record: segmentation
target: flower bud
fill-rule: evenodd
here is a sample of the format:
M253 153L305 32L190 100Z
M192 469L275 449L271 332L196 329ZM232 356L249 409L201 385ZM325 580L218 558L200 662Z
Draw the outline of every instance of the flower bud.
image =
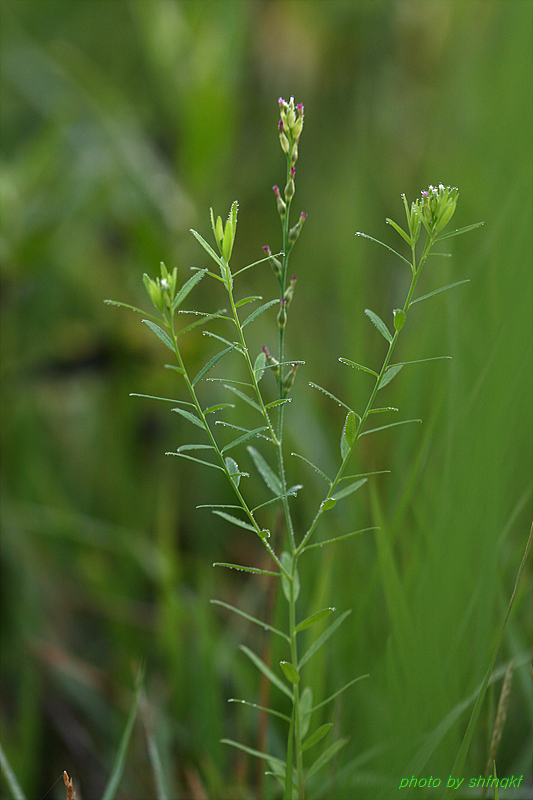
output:
M290 177L284 191L285 201L290 202L295 193L295 185L294 183L295 169L294 165L290 170Z
M269 257L269 262L276 277L280 277L282 270L282 266L280 261L272 255L269 246L263 246L263 250Z
M288 239L291 244L295 242L299 236L307 215L306 213L302 212L299 219L297 223L294 227L289 230Z
M288 155L290 147L289 141L283 129L284 127L281 119L278 126L279 130L279 135L281 147L284 153Z
M283 379L282 386L284 393L287 394L291 389L294 383L296 372L298 366L295 362L291 368L290 372L287 373Z
M295 141L292 148L291 153L291 164L294 166L298 158L298 146L296 141Z
M290 283L285 292L284 297L286 303L286 307L289 307L292 300L294 294L294 290L296 282L296 277L294 274L291 279Z
M282 297L280 305L280 310L277 318L278 326L280 330L284 329L287 321L287 302L285 298L286 297Z
M145 273L143 276L143 281L146 290L155 308L162 313L164 312L164 305L160 286L158 280L157 282L153 280Z
M272 187L276 197L278 213L282 219L285 217L286 209L286 205L281 197L279 189L277 185Z
M279 363L274 357L273 358L265 345L262 349L267 359L267 363L271 366L271 370L276 379L279 375L280 370Z

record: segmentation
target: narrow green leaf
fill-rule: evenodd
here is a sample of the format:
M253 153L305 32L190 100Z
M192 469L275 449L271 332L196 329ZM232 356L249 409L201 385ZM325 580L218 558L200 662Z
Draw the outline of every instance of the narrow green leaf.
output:
M355 412L349 411L346 417L341 439L341 449L342 459L346 458L355 442L356 427L355 420Z
M277 576L281 576L282 573L251 567L247 567L230 563L222 562L214 562L213 565L214 567L218 566L236 570L237 571L241 571L248 572L254 574L268 575Z
M233 524L245 529L250 530L255 532L257 530L251 524L241 519L220 510L215 509L211 512L217 515L230 522Z
M373 530L378 530L379 528L375 526L355 531L327 540L304 546L304 550L320 547L320 548L328 544L333 543L350 538L356 535Z
M320 756L309 769L307 773L307 781L314 775L330 761L342 747L346 745L349 740L346 738L338 740L323 752Z
M273 709L240 699L230 698L227 702L233 703L237 703L242 704L255 709L260 710L273 715L285 721L290 723L291 719L290 717L280 712Z
M300 680L299 674L295 667L289 662L281 661L280 665L287 679L290 682L294 684L298 684Z
M438 236L435 241L439 241L459 235L464 233L478 228L484 225L484 222L479 222L464 227L456 230L449 233Z
M388 368L384 374L379 384L378 390L381 389L389 383L399 372L402 368L403 365L397 365Z
M360 236L376 243L382 246L394 254L408 265L412 269L412 263L395 250L386 244L364 233L360 232L356 232L355 236Z
M327 617L337 609L331 607L330 608L326 608L310 616L298 624L295 629L295 633L301 632L311 626L318 622Z
M280 302L277 298L262 305L258 308L253 311L241 324L241 328L243 328L257 318L261 314L273 305Z
M224 315L225 309L209 314L205 314L202 312L190 312L180 311L177 313L195 313L203 318L195 321L179 331L176 335L178 337L188 332L197 327L205 324L215 319L225 319Z
M261 300L263 298L260 296L250 296L245 298L244 298L236 303L235 302L235 307L237 308L249 303L257 300Z
M172 411L177 413L195 425L203 430L206 430L204 423L199 417L192 413L180 408L173 408Z
M306 463L313 468L316 472L322 476L327 483L331 486L332 482L317 466L310 461L304 457L292 451L291 456L297 457Z
M271 402L266 405L265 404L265 409L269 409L292 402L292 398L285 398L283 399L279 399Z
M319 703L311 709L311 713L312 713L319 709L328 704L335 699L348 688L361 680L365 679L370 677L369 674L364 674L350 681L338 690L323 701Z
M203 269L196 272L182 287L176 296L173 303L172 308L174 311L179 308L180 305L194 287L205 275L208 271L207 269Z
M269 489L277 496L283 495L283 486L279 478L273 471L261 454L252 446L248 446L247 449L258 471Z
M224 384L224 388L225 388L233 392L244 401L249 404L253 408L261 413L261 409L259 405L253 399L243 392L228 384Z
M113 800L119 788L120 783L125 765L127 752L134 724L137 716L142 689L143 672L140 671L136 680L136 688L133 700L124 731L115 760L110 778L103 794L102 800Z
M339 358L340 362L352 367L363 371L371 374L376 377L379 377L378 373L371 369L350 360L343 358Z
M268 429L268 426L262 426L252 430L248 431L244 434L231 442L221 449L223 453L232 448L248 440L249 439L259 435L262 432Z
M161 327L150 320L146 319L143 319L142 322L150 327L150 328L171 351L175 353L174 345L171 339L165 331Z
M180 457L185 459L190 460L203 465L223 471L221 466L217 464L210 462L179 452L166 452L165 455L169 456L173 456Z
M226 457L225 460L226 468L233 483L238 487L240 482L241 474L240 470L236 461L230 457Z
M391 411L398 412L399 410L398 408L392 407L382 407L380 408L370 409L368 413L370 414L375 413L382 413L387 411Z
M190 231L201 245L216 263L223 269L226 267L223 261L215 252L212 248L198 232L191 228Z
M303 742L301 748L302 752L308 749L316 744L324 738L331 729L333 727L333 723L326 723L318 728L310 737Z
M349 495L357 490L369 480L365 477L351 484L345 488L334 494L333 497L335 500L339 500Z
M470 282L470 279L465 279L445 286L435 290L422 296L415 299L410 302L409 307L414 304L445 291L465 283Z
M365 309L365 313L371 320L382 335L390 344L393 338L385 323L383 321L377 314L369 309Z
M401 366L420 363L423 363L436 360L450 360L453 358L450 356L440 356L436 357L432 357L428 358L409 361L403 362L398 362L390 367L395 366L401 365Z
M328 497L321 503L320 508L321 511L327 511L332 509L335 507L337 500L333 497Z
M310 647L299 661L299 669L307 663L310 659L318 650L332 635L342 623L351 613L351 609L347 609L343 614L330 624L330 625Z
M349 411L355 413L351 408L342 401L328 391L322 387L312 382L309 382L309 386L318 390L323 393L331 399L335 401L339 406L343 407ZM359 415L356 416L360 419Z
M267 261L272 257L269 255L244 267L238 270L234 273L234 277L251 268ZM275 258L284 254L281 252L273 254Z
M264 760L270 761L279 765L285 768L285 762L275 757L263 752L255 750L237 742L233 740L227 739L220 739L221 743L227 744L243 751L251 755Z
M398 233L399 233L409 246L412 246L413 242L407 233L395 222L391 218L386 218L386 223L390 224L396 231Z
M242 347L239 343L235 342L231 342L227 339L221 336L210 331L204 331L202 335L214 338L230 347L233 347L238 350L242 353L243 351Z
M281 555L281 564L287 575L290 575L292 570L293 558L291 554L285 551ZM282 575L282 589L286 599L290 603L291 593L291 582L286 575ZM295 603L300 593L300 581L298 572L296 569L294 576L292 583L293 583L293 599Z
M188 401L176 400L177 399L155 396L151 396L146 394L131 392L128 396L142 397L142 398L159 400L164 401L186 405L191 406L195 408L194 404Z
M254 365L254 373L256 381L259 382L264 374L266 362L266 357L265 352L261 351L255 360Z
M273 684L292 700L293 698L293 693L279 677L252 651L244 645L240 645L240 648L269 681Z
M286 641L290 642L290 637L283 632L259 619L248 614L237 607L231 605L219 600L213 599L209 601L211 603L223 607L236 613L249 621L250 621L265 629L269 630L285 639Z
M300 696L300 742L304 739L309 729L311 717L313 698L312 688L308 686L303 689Z
M212 450L215 448L209 444L187 444L179 447L176 452L179 454L185 451L193 450L208 449Z
M160 318L149 314L145 311L129 304L124 303L119 301L109 300L111 299L104 299L104 304L120 307L126 308L134 311L148 317L154 321L157 322Z
M204 411L204 415L206 415L210 413L213 413L219 410L221 410L225 408L235 408L235 405L231 403L221 403L209 407Z
M210 360L198 373L192 382L193 388L224 356L234 349L235 349L235 345L231 345L218 353L214 356Z
M260 504L252 509L252 513L255 513L255 511L265 506L279 501L287 497L297 497L297 491L304 487L301 485L294 485L285 493L276 496Z
M412 419L410 420L406 420L394 422L387 425L375 428L364 431L359 435L361 436L369 434L393 427L414 422L420 423L423 421L420 419Z

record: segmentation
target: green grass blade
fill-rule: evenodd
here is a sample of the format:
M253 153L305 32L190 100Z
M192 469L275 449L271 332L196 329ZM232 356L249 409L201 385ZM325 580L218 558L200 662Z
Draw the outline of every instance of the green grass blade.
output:
M338 618L319 636L302 657L299 662L299 668L305 665L310 659L319 649L332 635L347 617L353 612L349 609Z
M117 301L107 299L103 300L104 304L109 305L126 308L134 311L148 317L155 322L159 321L159 318L147 313L147 312L132 305Z
M26 800L26 797L21 788L11 767L0 743L0 766L9 789L14 799L15 800Z
M523 570L527 560L533 539L533 526L532 524L526 545L525 552L519 567L513 590L508 607L496 645L473 710L459 750L454 764L450 773L450 777L456 777L462 774L476 725L479 717L486 692L493 669L503 638L508 619L511 613ZM446 800L455 794L448 788L443 798Z
M379 331L386 340L390 345L392 342L392 335L386 325L380 317L374 312L369 309L365 309L364 313L368 316Z
M174 345L171 339L165 331L158 325L148 319L143 319L142 322L150 327L150 328L167 347L174 353Z
M166 788L166 781L163 770L162 763L154 732L151 710L144 689L141 694L140 709L141 717L144 725L148 752L156 787L157 800L169 800L169 796Z
M240 645L240 648L269 681L292 700L293 696L292 692L286 685L254 652L244 645Z
M128 396L142 397L142 398L159 400L164 401L190 406L194 408L194 404L188 401L177 400L170 398L149 395L135 392L131 392Z
M131 736L138 712L142 689L143 670L140 670L136 680L136 687L133 701L121 741L117 753L111 776L103 794L102 800L113 800L119 788L120 783L126 760L127 752Z
M248 614L237 607L231 605L219 600L213 599L209 601L213 604L218 605L234 612L235 613L265 629L269 630L283 638L290 643L290 637L283 632L261 620Z

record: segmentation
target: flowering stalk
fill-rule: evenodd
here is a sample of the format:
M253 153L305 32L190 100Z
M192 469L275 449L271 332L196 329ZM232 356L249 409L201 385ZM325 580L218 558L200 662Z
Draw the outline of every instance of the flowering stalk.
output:
M404 420L368 429L369 416L398 409L375 407L377 395L408 362L391 363L397 340L405 325L412 305L466 281L458 282L416 298L414 293L422 270L436 242L478 226L472 225L447 235L442 233L455 211L458 194L456 188L430 186L410 207L404 196L407 230L387 219L409 247L410 259L392 250L411 269L411 282L403 306L392 311L393 332L373 310L364 310L389 345L379 371L342 357L341 363L374 375L374 386L361 414L317 384L310 383L346 409L347 413L340 437L340 464L333 479L303 456L293 453L320 474L329 485L306 532L296 536L289 500L297 495L300 485L287 486L284 457L284 412L300 361L285 361L285 334L295 293L296 275L287 280L289 259L307 216L303 213L291 228L290 223L291 204L296 191L295 178L299 142L304 120L303 105L280 99L279 140L287 161L284 195L275 185L274 190L282 231L282 249L274 255L266 245L262 259L234 272L230 265L237 228L237 202L232 204L226 223L211 212L211 225L217 252L196 230L192 233L218 268L218 274L206 268L196 271L179 289L177 270L170 271L161 263L159 278L144 277L145 288L159 316L146 315L143 321L174 354L176 371L185 384L188 398L171 409L201 432L204 441L180 446L171 454L225 473L237 505L208 504L212 512L231 524L256 534L272 560L272 570L224 562L215 565L276 578L287 601L287 630L281 630L221 601L214 601L284 639L287 660L282 660L276 673L248 648L242 648L262 674L291 700L291 715L267 708L262 710L281 718L288 726L285 759L259 752L232 740L223 741L267 761L271 773L283 784L284 800L304 800L306 783L333 758L347 740L342 738L326 747L315 761L306 765L307 751L326 737L333 726L330 722L308 733L313 712L330 702L364 676L353 678L328 698L314 707L311 688L302 686L303 668L346 618L348 610L334 620L302 654L299 634L335 613L330 606L306 618L297 613L300 584L298 565L303 552L360 534L361 530L348 532L328 541L312 541L323 514L367 482L369 475L345 475L347 468L359 438L386 428L420 420ZM234 400L252 408L262 424L247 429L219 417L235 405L224 401L205 408L197 387L220 361L230 354L242 359L246 381L228 380L224 386ZM231 332L228 339L208 329L204 332L223 346L193 377L184 360L178 339L197 327L217 320L227 322ZM280 295L241 317L243 307L262 299L256 296L236 299L234 280L242 271L261 263L269 263L278 282ZM205 275L223 284L230 310L213 313L195 312L200 318L180 328L177 319L184 301ZM246 340L246 327L276 305L280 347L275 358L265 345L254 360ZM253 509L248 503L242 479L250 476L238 466L236 451L244 444L258 473L273 497ZM270 530L262 524L264 508L275 502L282 505L285 523L285 541L281 550L270 538ZM276 471L250 442L258 438L270 442L276 453ZM264 372L271 372L277 384L277 398L268 402L264 397L261 382ZM222 445L216 425L233 431L234 439ZM422 247L418 244L423 229L426 236ZM138 310L122 303L113 304Z

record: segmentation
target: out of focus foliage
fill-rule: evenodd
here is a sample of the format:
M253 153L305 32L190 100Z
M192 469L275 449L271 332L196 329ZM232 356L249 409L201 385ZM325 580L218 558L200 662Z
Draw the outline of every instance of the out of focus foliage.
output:
M269 642L207 602L216 596L258 612L269 601L266 583L213 572L212 561L261 559L256 543L195 505L225 496L226 488L201 471L163 457L188 437L187 423L153 402L128 397L130 391L177 397L181 389L164 364L165 353L136 315L102 305L105 297L146 306L141 273L155 274L161 259L185 281L191 266L207 266L189 227L209 235L208 206L224 216L235 198L241 206L234 265L261 258L261 245L280 246L272 184L283 181L283 161L277 138L278 97L294 95L307 111L298 164L296 209L309 213L292 266L299 277L288 332L289 357L302 358L288 423L299 452L327 464L336 459L342 415L307 384L311 379L358 404L369 394L366 377L338 364L339 355L372 364L380 359L383 343L362 311L368 306L388 320L409 282L400 261L353 234L361 230L402 248L384 218L402 218L401 191L411 198L436 181L460 187L455 228L484 219L485 228L452 241L452 259L433 259L423 279L426 291L468 277L472 282L422 304L402 347L404 360L449 354L454 360L409 367L386 389L391 404L425 423L366 438L356 471L392 469L331 515L331 531L380 524L381 530L308 560L314 588L304 598L310 614L327 604L355 610L333 643L312 665L316 701L356 675L370 672L337 706L336 726L351 737L327 784L314 787L316 798L391 797L427 735L478 686L488 665L524 547L531 515L532 440L531 175L533 4L516 0L297 0L77 0L1 0L1 44L2 478L2 744L28 798L40 798L66 768L84 800L100 800L132 701L133 671L144 660L148 701L170 798L275 798L248 758L225 750L218 740L227 733L257 746L257 718L225 703L229 696L257 698L258 679L236 650L243 639L268 653ZM530 641L530 564L497 663L517 663L497 774L531 774L532 686L524 666ZM155 797L154 778L141 723L134 730L120 797ZM468 718L465 711L439 740L422 774L448 776ZM483 773L500 684L494 683L467 764L467 775ZM242 293L274 297L273 275L259 268L243 273ZM211 351L204 337L190 335L185 356L200 367ZM221 307L216 287L202 281L194 299L206 311ZM306 524L316 475L294 471L305 487L298 517ZM275 316L255 331L257 349L275 339ZM279 729L270 724L269 749L280 746ZM65 797L60 784L48 796Z

